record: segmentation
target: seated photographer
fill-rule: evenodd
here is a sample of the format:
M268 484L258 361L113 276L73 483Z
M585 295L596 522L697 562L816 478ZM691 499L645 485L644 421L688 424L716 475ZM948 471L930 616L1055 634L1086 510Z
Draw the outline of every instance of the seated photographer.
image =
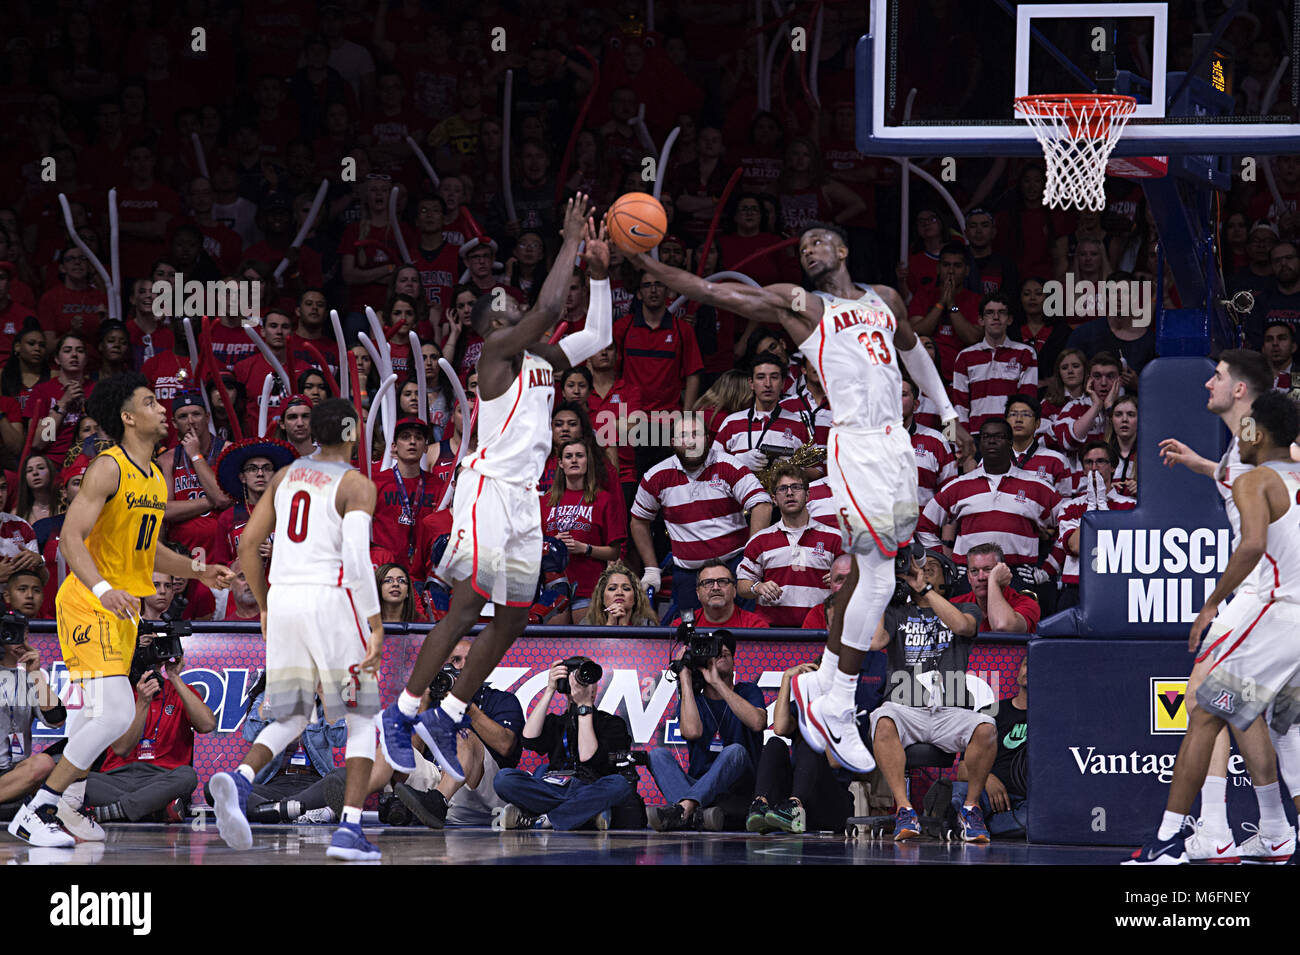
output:
M772 493L781 517L779 523L757 533L746 544L742 561L737 569L737 592L742 599L759 601L755 613L774 627L799 628L810 611L821 604L828 592L825 579L835 558L842 552L842 538L839 532L811 520L807 507L808 488L801 470L788 459L775 464L771 472Z
M23 606L31 607L31 598L15 590L35 588L35 607L40 608L40 579L36 574L44 571L43 566L35 570L15 571L9 579L11 610L0 617L0 771L0 805L7 804L4 818L11 818L19 800L35 791L54 768L54 760L50 754L32 752L32 726L37 709L46 725L59 726L66 720L66 713L40 667L40 652L27 642L27 616L19 608ZM84 791L84 782L70 787L69 801L78 798Z
M977 635L982 608L973 604L949 602L940 588L926 581L920 544L899 552L908 565L896 564L897 586L871 644L871 650L887 649L889 672L887 700L871 714L873 753L898 806L893 839L900 841L920 835L920 823L909 799L905 775L906 747L924 742L950 753L964 752L969 776L968 804L959 810L963 841L986 843L989 838L978 803L997 748L993 718L973 711L965 676L970 649Z
M515 768L499 770L493 783L499 796L508 801L493 824L502 829L542 829L573 830L592 824L602 830L614 827L614 811L621 808L619 828L637 824L624 821L624 817L641 818L634 765L620 768L612 757L625 756L633 744L630 730L624 718L595 708L597 686L602 675L601 667L588 659L575 657L554 662L549 672L547 686L529 714L523 730L523 748L547 755L547 764L534 775ZM563 714L548 713L555 692L569 696L569 705Z
M707 631L717 628L741 629L748 628L770 628L767 620L755 613L736 607L737 582L727 564L716 558L705 562L696 573L696 588L699 611L689 611L696 629ZM681 624L684 618L679 615L671 622L675 626Z
M954 604L974 604L979 607L980 632L1034 633L1041 614L1041 609L1033 594L1015 590L1011 586L1013 578L1011 570L1003 561L1003 552L997 543L980 543L967 552L967 579L972 591L951 598Z
M428 827L438 829L448 826L490 826L494 812L505 805L505 800L493 787L498 770L517 767L522 751L519 734L524 725L524 713L516 695L482 685L467 708L469 726L459 731L456 754L466 775L462 782L441 771L436 763L422 755L423 741L415 740L416 770L402 781L396 772L391 775L397 807L389 803L389 824L404 824L393 811L404 807ZM444 668L436 676L421 705L422 710L439 704L453 686L468 656L472 641L464 638L454 648ZM377 780L378 774L392 771L380 752L372 770L371 785L378 791L388 780ZM386 801L381 796L381 809Z
M687 771L683 772L673 747L657 747L649 752L651 772L668 805L646 808L650 825L658 831L701 829L720 832L732 816L737 829L753 794L756 769L768 721L763 693L755 683L734 684L736 637L727 630L718 630L706 636L681 628L678 633L684 644L672 669L677 670L679 703L677 715L681 737L686 740L689 759Z
M1016 695L999 702L995 716L997 752L980 798L980 805L985 815L990 835L1003 836L1024 835L1027 828L1028 811L1027 796L1027 653L1018 670ZM952 792L953 810L958 811L967 800L970 770L964 759L959 765Z
M793 666L784 672L773 711L773 736L765 742L756 772L755 796L746 816L746 831L761 833L771 832L844 831L846 818L852 814L853 802L849 791L852 775L809 747L800 735L797 719L790 706L792 680L796 675L816 670L818 661ZM887 662L884 652L873 651L866 653L855 695L860 730L865 740L869 738L869 714L883 702L887 673ZM834 614L833 600L829 596L825 602L820 628L825 628ZM794 741L789 745L782 736Z
M578 623L585 626L657 626L658 622L640 581L625 564L616 561L609 564L593 589L592 600L585 615Z
M113 743L100 771L88 775L85 800L99 822L145 820L156 814L164 821L181 822L187 816L189 800L199 781L192 765L195 733L212 733L218 725L214 713L182 679L183 653L180 635L188 625L167 624L150 627L150 606L163 598L143 598L141 628L129 676L136 693L136 713L127 731ZM155 586L170 598L170 579L155 572Z

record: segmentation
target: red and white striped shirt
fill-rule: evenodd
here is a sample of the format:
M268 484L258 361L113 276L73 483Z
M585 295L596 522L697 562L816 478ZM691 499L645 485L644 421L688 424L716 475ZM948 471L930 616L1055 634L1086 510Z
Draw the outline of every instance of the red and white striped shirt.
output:
M938 431L943 427L937 403L924 393L919 393L917 397L913 417L918 424L927 428Z
M1075 435L1073 427L1074 422L1083 417L1092 406L1092 400L1086 393L1083 397L1073 398L1066 402L1051 420L1049 427L1053 444L1069 456L1075 454L1091 439L1104 437L1106 428L1106 416L1104 411L1099 411L1086 434L1081 438Z
M745 546L743 558L737 569L737 578L754 582L771 581L783 588L778 604L767 605L760 599L755 611L774 627L799 628L809 611L823 602L830 590L822 580L842 550L841 534L811 520L800 528L789 528L784 521L754 535Z
M953 403L962 424L972 433L977 432L985 419L1004 414L1007 398L1015 394L1036 396L1038 379L1036 354L1031 346L1009 340L995 346L986 339L962 350L955 359L952 390Z
M779 404L784 416L801 422L806 433L811 422L814 445L822 449L826 448L833 417L829 404L824 399L820 405L815 402L812 395L805 391L794 396L783 399Z
M1034 564L1038 555L1038 528L1052 525L1052 512L1060 500L1060 495L1047 483L1014 468L1001 476L988 475L981 466L944 486L926 506L921 515L916 530L918 540L929 549L941 548L940 530L946 523L957 522L957 536L952 556L958 564L965 565L967 552L978 543L996 543L1002 548L1007 565Z
M1031 474L1053 486L1064 500L1075 494L1075 474L1070 462L1061 452L1045 447L1036 437L1023 452L1016 452L1013 445L1012 452L1013 464L1018 468Z
M838 506L835 502L832 490L827 479L823 478L810 483L807 502L806 506L813 520L834 528L839 532L840 526L838 518Z
M915 452L918 475L918 506L923 510L939 489L949 481L959 475L954 450L938 431L920 424L914 420L910 432L912 445Z
M727 560L742 551L749 537L749 527L743 511L758 504L771 503L771 499L753 474L733 457L720 450L716 444L710 448L702 468L692 477L674 454L649 470L640 483L631 511L632 517L650 522L662 510L676 565L684 569L697 569L711 558Z
M1079 532L1083 515L1087 512L1087 494L1081 494L1063 502L1057 513L1059 532L1046 565L1053 571L1061 570L1061 583L1066 584L1079 584L1079 557L1069 552L1066 546L1071 536ZM1137 505L1136 499L1122 494L1112 486L1106 496L1110 510L1131 510Z
M792 451L809 439L808 431L798 414L787 413L779 403L773 413L761 412L751 408L731 414L724 419L718 429L714 445L729 455L736 455L764 446L788 448Z

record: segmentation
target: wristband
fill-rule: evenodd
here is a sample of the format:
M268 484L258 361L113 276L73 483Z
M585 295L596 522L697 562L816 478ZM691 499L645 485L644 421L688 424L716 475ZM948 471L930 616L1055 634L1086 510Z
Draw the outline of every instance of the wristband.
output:
M197 463L203 457L202 454L194 454L189 456L192 463Z
M92 588L92 592L96 599L102 599L103 595L110 590L113 589L111 584L107 580L103 580Z

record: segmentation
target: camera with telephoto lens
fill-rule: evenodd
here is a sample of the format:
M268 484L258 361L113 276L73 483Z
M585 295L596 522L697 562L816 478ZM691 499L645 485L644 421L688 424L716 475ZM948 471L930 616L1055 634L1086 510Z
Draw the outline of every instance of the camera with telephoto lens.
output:
M927 550L918 542L914 540L909 544L900 547L895 558L895 569L896 583L890 603L896 605L906 604L913 593L906 577L911 573L911 567L913 560L923 567L927 556Z
M26 637L28 622L28 617L16 611L10 611L0 616L0 645L10 646L23 644Z
M588 658L580 656L574 656L563 661L563 665L568 669L569 675L558 679L555 687L560 694L571 695L570 675L581 686L590 686L599 682L604 674L601 666Z
M461 671L449 662L435 675L430 685L429 690L431 697L431 706L435 706L441 702L451 690Z
M149 663L167 663L180 658L183 654L182 637L193 636L192 623L188 621L161 620L153 621L141 619L138 628L138 635L152 635L152 641L148 647L144 648L146 657Z
M700 670L708 666L710 662L721 655L723 644L723 635L729 635L728 631L721 629L713 631L706 635L698 634L692 621L686 621L678 626L676 633L676 641L686 646L686 651L680 658L670 662L669 669L677 676L684 669Z
M611 751L608 755L610 767L623 770L637 766L649 766L648 755L645 751L629 750Z

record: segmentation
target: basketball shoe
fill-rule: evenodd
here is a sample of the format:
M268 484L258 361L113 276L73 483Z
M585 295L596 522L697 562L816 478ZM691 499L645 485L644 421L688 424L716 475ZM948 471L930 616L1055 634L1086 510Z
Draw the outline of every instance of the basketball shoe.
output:
M246 813L247 801L252 789L251 783L239 772L214 774L209 784L219 834L228 846L240 850L251 849L253 842L251 829Z
M818 672L814 670L794 677L792 681L791 697L797 717L800 732L805 742L817 753L824 753L826 749L826 739L810 718L809 709L813 702L824 694Z

